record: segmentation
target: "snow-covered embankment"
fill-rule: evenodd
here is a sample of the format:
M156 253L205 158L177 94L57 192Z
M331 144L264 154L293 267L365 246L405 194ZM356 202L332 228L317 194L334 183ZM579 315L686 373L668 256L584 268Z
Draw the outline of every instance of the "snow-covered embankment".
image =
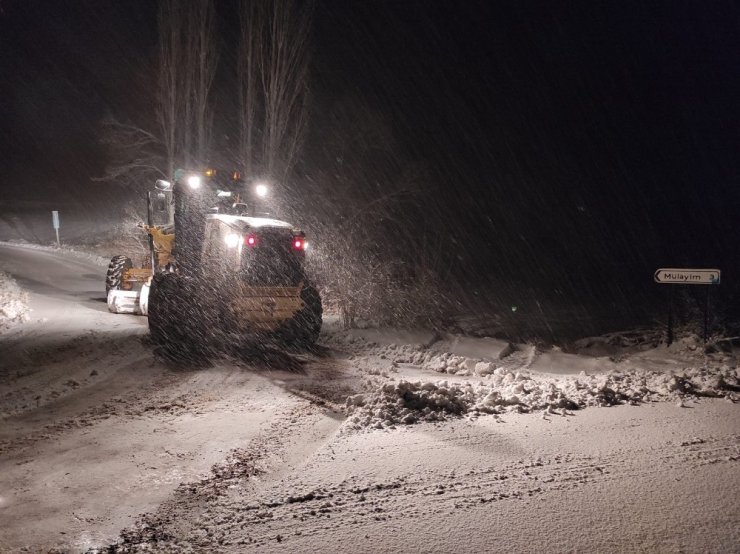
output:
M347 338L338 333L331 338L333 342L343 344L354 352L354 363L376 378L375 385L366 392L348 397L346 405L349 429L383 428L423 421L440 421L452 417L476 417L483 414L524 413L541 411L543 416L566 415L582 408L669 401L681 406L704 397L725 399L736 403L740 389L740 370L731 356L699 356L696 349L670 350L663 347L633 352L616 362L612 359L561 353L556 349L543 354L532 346L500 344L496 351L494 339L485 339L480 343L467 345L468 352L480 357L487 351L493 355L474 358L451 346L449 340L438 341L430 346L385 344L356 337ZM684 339L682 346L687 346L691 339Z
M28 305L28 293L23 290L17 283L10 274L0 270L0 330L7 328L18 323L28 321L30 309Z

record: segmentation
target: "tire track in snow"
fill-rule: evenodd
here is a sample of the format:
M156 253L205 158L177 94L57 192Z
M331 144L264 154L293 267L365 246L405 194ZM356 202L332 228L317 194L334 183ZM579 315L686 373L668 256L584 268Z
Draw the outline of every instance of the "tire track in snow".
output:
M572 491L600 483L628 481L637 477L648 477L665 471L666 463L688 476L692 469L708 464L727 464L734 468L740 458L740 436L710 437L692 445L667 443L649 449L635 450L624 449L607 456L582 456L567 454L472 469L464 472L428 472L422 475L409 474L386 481L366 480L356 474L345 480L316 487L307 487L300 477L294 476L278 485L261 491L262 496L241 504L234 502L224 503L214 510L217 515L203 522L212 534L200 538L199 546L263 546L298 536L309 527L317 532L327 532L347 526L370 526L382 521L422 519L437 514L474 508L484 504L521 500L562 491ZM209 537L218 537L218 543L208 542ZM294 491L285 497L285 491Z
M223 464L217 464L212 468L211 475L197 482L182 484L171 498L156 511L143 517L131 528L121 531L121 541L107 548L105 552L134 552L152 548L157 551L176 552L199 550L221 550L230 543L225 537L231 529L244 529L252 520L244 515L253 512L258 520L267 513L253 499L274 483L281 483L290 472L297 470L315 452L323 447L337 432L344 419L338 414L330 412L313 402L292 394L291 402L283 402L281 409L275 412L267 429L243 449L232 451Z
M176 507L188 506L194 512L177 519L184 522L200 511L199 506L225 494L233 483L259 473L253 462L257 461L265 467L291 468L313 452L310 438L322 421L330 421L330 435L343 419L326 418L324 407L289 393L289 373L274 371L266 376L261 368L246 368L227 363L200 370L162 370L126 393L118 386L99 390L104 403L64 420L53 420L52 428L17 436L14 444L0 455L0 466L5 476L5 493L16 506L17 515L0 534L0 545L4 532L13 544L27 536L27 516L32 513L46 530L34 538L33 550L54 546L48 535L58 528L65 530L64 548L84 549L113 540L120 529L132 524L136 513L159 513L160 502ZM69 506L78 505L71 513L58 502L69 493ZM266 423L271 430L258 440L252 438ZM111 483L106 476L115 467L120 478ZM131 364L126 370L134 378L141 369ZM270 381L283 377L288 383L282 387ZM285 428L294 428L296 432L285 432ZM98 520L92 514L103 514Z
M112 338L103 333L89 332L59 343L45 344L16 353L16 360L2 362L7 366L0 384L0 418L12 417L44 407L52 410L65 402L65 397L86 390L92 391L105 385L110 386L123 383L114 381L122 375L129 375L136 364L143 369L136 378L140 381L147 381L147 373L159 374L153 367L152 358L138 336L128 336L120 338Z

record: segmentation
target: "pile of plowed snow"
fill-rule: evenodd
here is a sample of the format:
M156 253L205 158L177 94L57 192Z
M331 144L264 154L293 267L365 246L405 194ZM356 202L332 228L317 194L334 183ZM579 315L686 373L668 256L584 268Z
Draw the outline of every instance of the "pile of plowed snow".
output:
M727 366L686 368L680 371L662 372L638 370L589 375L583 373L577 376L548 376L525 372L513 373L500 368L494 370L489 380L476 382L413 382L403 381L386 383L376 391L347 398L348 427L352 429L391 427L398 424L410 424L422 421L440 421L452 416L542 411L546 414L566 414L570 411L593 406L611 406L624 403L635 404L660 401L675 401L681 406L685 400L694 400L700 397L724 397L733 402L737 401L740 388L740 370Z
M14 324L27 321L29 319L28 294L20 288L15 280L7 273L0 271L0 329L7 328Z
M420 350L402 346L395 347L393 360L397 364L404 363L414 365L426 370L462 376L479 376L483 377L494 374L497 368L508 367L527 367L534 355L534 346L524 350L515 350L511 348L505 352L505 359L501 359L496 363L477 358L430 350Z
M692 334L679 338L671 347L653 346L654 340L643 340L622 349L613 349L612 356L579 355L565 352L555 347L542 351L532 344L514 344L494 339L478 339L453 335L441 336L422 332L400 334L391 330L337 331L324 334L325 342L350 354L348 358L357 370L371 378L368 391L346 398L348 420L345 429L383 428L419 422L434 422L456 417L490 414L543 412L543 417L553 414L564 415L583 408L671 401L682 407L685 402L705 397L725 398L733 402L740 400L740 370L732 353L720 352L708 355L700 338Z

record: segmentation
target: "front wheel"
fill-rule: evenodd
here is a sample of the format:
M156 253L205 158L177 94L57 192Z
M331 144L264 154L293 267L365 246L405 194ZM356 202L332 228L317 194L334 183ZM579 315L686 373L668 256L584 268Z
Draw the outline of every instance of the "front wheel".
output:
M125 271L133 267L131 259L123 255L118 255L111 258L106 275L106 294L111 290L120 290L123 285L123 279Z
M212 323L208 318L208 313L201 305L197 287L186 279L172 273L156 273L152 280L147 303L147 312L151 341L160 348L165 357L177 360L200 360L206 358L211 352L211 343Z
M159 273L153 276L150 288L147 305L147 313L150 332L152 342L160 346L176 345L182 342L183 336L178 326L180 297L180 283L178 278L175 274L167 273Z

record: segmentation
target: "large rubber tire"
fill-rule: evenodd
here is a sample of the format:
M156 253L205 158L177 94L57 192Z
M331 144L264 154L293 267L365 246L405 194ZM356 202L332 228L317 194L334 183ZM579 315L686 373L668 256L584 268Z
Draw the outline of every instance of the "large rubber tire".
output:
M209 323L203 319L203 311L199 308L197 291L183 278L171 273L156 273L152 280L148 301L148 318L151 341L158 346L166 357L176 359L202 359L210 353L209 338Z
M288 344L304 348L312 348L316 343L321 332L323 310L320 296L317 290L311 285L305 285L301 292L301 298L304 303L304 307L290 320L284 324L278 332L278 337Z
M118 255L111 258L106 275L106 294L111 290L119 290L122 288L123 280L123 276L126 270L133 267L132 261L127 257L122 255Z
M178 302L182 301L180 293L180 284L177 276L170 273L158 273L153 277L149 293L148 304L148 321L152 343L162 346L181 342L182 334L177 324L178 314Z

